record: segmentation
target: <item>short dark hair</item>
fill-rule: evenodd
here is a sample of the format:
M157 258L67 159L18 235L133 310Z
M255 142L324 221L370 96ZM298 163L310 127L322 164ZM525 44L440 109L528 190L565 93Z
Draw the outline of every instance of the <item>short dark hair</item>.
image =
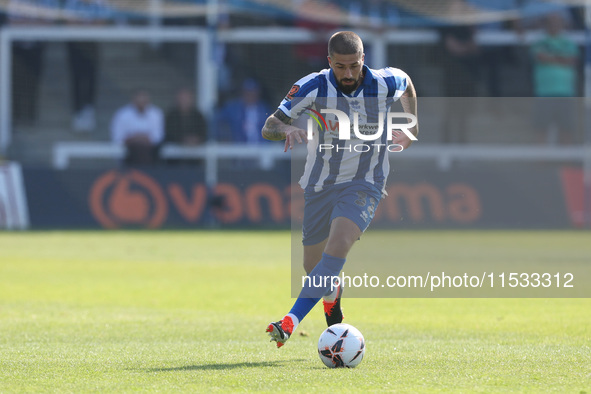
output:
M336 33L332 35L328 43L328 52L329 56L336 54L346 55L351 54L363 54L363 44L360 37L356 33L349 31L342 31Z

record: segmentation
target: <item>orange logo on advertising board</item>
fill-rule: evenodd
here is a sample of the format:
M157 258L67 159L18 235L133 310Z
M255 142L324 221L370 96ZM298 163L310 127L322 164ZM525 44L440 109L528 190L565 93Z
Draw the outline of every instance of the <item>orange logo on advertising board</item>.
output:
M115 171L110 171L98 178L91 187L89 203L92 214L103 227L111 229L130 226L137 226L147 228L159 228L167 218L168 210L167 200L159 184L146 174L136 170L123 173Z

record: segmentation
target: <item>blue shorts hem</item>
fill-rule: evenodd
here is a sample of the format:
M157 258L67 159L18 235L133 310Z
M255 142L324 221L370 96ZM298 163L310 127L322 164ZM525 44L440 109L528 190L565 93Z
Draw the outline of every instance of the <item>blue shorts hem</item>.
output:
M380 190L370 183L357 181L339 185L317 192L306 193L306 200L303 229L303 245L307 246L319 243L326 239L329 235L332 220L337 217L344 217L349 219L357 225L362 233L366 230L373 218L382 194Z

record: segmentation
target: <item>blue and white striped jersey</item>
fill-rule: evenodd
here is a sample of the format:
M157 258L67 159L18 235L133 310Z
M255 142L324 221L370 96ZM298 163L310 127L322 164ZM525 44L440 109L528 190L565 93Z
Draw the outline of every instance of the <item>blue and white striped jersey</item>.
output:
M279 110L292 119L296 119L310 108L332 108L341 110L349 115L352 126L354 111L359 115L359 131L364 134L374 134L378 124L378 114L388 112L391 104L399 98L407 88L408 75L398 68L388 68L374 70L364 65L365 76L357 90L350 95L345 94L338 89L334 74L330 68L310 74L296 82L280 105ZM332 185L351 181L364 180L383 190L389 171L389 162L387 156L387 132L382 133L381 139L374 141L364 141L355 137L354 133L349 140L339 139L336 118L327 113L325 130L315 126L314 138L307 143L307 158L304 173L300 180L300 184L305 191L319 191ZM331 145L333 149L321 149ZM370 132L363 133L363 129Z

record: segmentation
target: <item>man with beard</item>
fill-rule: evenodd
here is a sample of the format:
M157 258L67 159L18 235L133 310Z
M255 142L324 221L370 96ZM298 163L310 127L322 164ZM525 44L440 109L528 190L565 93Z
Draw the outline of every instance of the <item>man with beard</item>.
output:
M328 326L342 322L343 316L340 303L343 285L334 286L331 279L338 275L353 244L367 228L384 193L389 168L387 150L378 146L386 146L391 143L402 149L409 147L413 138L402 132L394 132L389 142L385 132L375 141L357 138L339 139L339 134L327 127L313 132L314 138L308 141L306 131L293 125L292 121L308 110L318 115L319 106L329 107L335 103L339 110L350 109L360 118L358 125L359 130L375 130L379 118L399 97L404 111L417 117L416 90L407 74L397 68L371 69L364 65L363 43L358 35L344 30L333 35L328 42L328 61L330 68L308 75L295 83L275 113L268 118L262 130L263 137L270 140L285 140L285 150L292 149L295 143L307 143L308 153L305 169L300 184L304 190L305 202L303 225L304 267L309 277L290 312L279 321L268 324L267 331L278 347L283 346L303 319L322 297ZM418 125L410 123L407 134L418 135ZM330 146L334 149L323 149Z

